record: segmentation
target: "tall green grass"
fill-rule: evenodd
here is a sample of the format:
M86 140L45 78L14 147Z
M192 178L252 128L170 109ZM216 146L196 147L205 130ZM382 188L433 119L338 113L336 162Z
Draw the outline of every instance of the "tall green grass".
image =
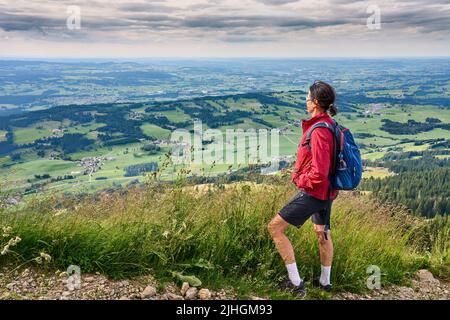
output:
M31 261L43 251L53 258L46 264L48 268L64 270L71 264L80 266L83 272L101 272L113 278L126 278L150 272L162 279L169 279L175 273L195 276L208 286L215 287L227 285L242 286L243 293L256 290L270 293L278 279L286 274L285 268L267 231L267 224L296 191L289 185L237 185L230 187L213 187L209 190L199 191L182 185L173 187L153 184L144 189L136 189L124 194L103 194L97 199L78 201L53 197L32 200L26 206L0 211L0 225L12 227L11 236L19 236L22 240L5 255L0 256L0 263L20 264L26 261ZM332 234L335 250L332 280L336 290L360 291L366 287L368 265L377 265L382 271L382 285L401 283L417 269L431 265L445 276L448 271L448 238L440 234L439 247L427 255L419 244L424 237L411 237L412 230L419 230L423 223L407 214L403 208L381 205L362 195L343 192L333 204L332 219ZM308 280L320 273L320 262L318 256L318 243L310 221L299 230L292 228L288 229L288 236L292 240L301 274Z

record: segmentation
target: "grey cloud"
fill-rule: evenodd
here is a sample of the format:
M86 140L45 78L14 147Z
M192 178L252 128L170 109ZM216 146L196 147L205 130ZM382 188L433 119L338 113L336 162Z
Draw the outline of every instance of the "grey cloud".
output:
M423 32L427 32L444 31L448 32L450 29L450 10L437 11L425 8L419 8L412 10L403 12L395 13L391 13L383 14L382 10L381 22L384 23L394 25L398 27L421 27Z
M148 3L150 2L146 2L144 3L128 3L122 4L117 7L119 11L140 12L150 12L165 13L169 13L177 11L177 9L176 8L165 5L164 2L156 2Z
M267 5L283 5L288 3L299 2L299 0L258 0L256 1Z
M57 19L51 18L44 16L16 14L13 14L5 12L0 12L0 28L6 31L19 31L38 30L42 30L46 28L57 28L65 25L65 19Z
M321 26L336 25L344 24L349 22L348 20L340 19L336 19L334 20L330 19L316 20L307 18L279 17L275 17L263 15L233 16L217 16L219 15L210 16L200 15L202 16L190 17L183 22L184 26L191 28L219 29L232 28L243 28L270 27L293 28L312 28Z

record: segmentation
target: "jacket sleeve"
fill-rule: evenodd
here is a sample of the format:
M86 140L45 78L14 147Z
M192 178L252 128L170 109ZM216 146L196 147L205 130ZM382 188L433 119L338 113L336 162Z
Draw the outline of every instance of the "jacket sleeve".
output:
M316 128L311 136L311 149L312 159L310 168L304 173L299 176L295 180L297 187L307 189L314 189L323 184L328 180L328 176L331 164L331 151L332 146L331 142L333 138L332 133L326 128Z

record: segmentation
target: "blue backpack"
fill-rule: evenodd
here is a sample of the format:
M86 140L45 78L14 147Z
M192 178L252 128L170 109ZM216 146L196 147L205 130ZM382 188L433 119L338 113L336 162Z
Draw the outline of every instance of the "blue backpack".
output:
M310 151L311 147L310 141L313 130L320 127L326 127L333 133L335 150L331 169L328 177L330 181L330 185L328 189L328 205L326 214L325 237L327 240L327 232L330 227L330 221L331 205L330 196L331 188L339 190L353 190L358 186L362 177L363 167L359 148L355 142L354 138L349 129L339 125L333 118L333 126L326 122L317 122L308 132L306 142L308 145Z

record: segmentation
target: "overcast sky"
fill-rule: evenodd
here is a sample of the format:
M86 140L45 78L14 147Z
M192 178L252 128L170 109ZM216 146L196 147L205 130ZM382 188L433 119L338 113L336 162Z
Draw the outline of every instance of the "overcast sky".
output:
M0 0L0 57L58 57L62 58L85 57L263 57L327 57L418 56L450 56L450 0L382 0L366 1L332 0L161 0L154 1L134 0L96 0L92 1L74 0ZM81 29L70 30L66 23L69 16L67 9L71 4L81 8ZM367 27L367 20L373 13L366 13L370 4L377 5L381 13L381 29L372 30Z

